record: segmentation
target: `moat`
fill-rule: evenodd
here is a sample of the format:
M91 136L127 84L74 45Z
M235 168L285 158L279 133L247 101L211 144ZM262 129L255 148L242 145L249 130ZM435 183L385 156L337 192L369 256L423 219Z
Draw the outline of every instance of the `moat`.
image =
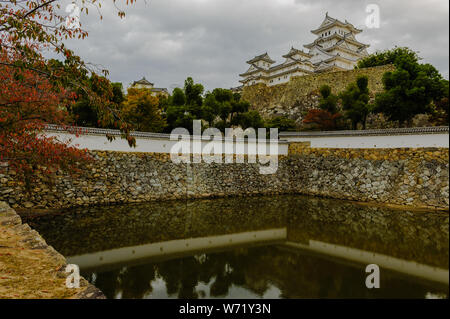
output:
M273 197L232 198L189 201L173 201L131 205L69 209L38 216L23 214L22 219L41 234L49 244L66 257L69 263L80 265L81 274L110 298L427 298L449 298L449 212L427 212L409 211L363 205L350 202L299 196L277 196ZM369 263L379 265L381 272L381 289L366 288L366 267Z

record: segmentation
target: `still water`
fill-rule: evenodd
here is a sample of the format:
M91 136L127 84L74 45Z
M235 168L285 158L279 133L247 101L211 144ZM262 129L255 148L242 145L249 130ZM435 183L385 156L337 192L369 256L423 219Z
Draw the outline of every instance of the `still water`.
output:
M132 205L75 209L37 216L23 216L25 222L37 229L50 245L67 257L68 262L79 265L83 276L100 289L109 298L422 298L449 298L449 212L424 212L402 211L363 205L348 202L299 196L278 196L153 203ZM369 263L380 266L380 289L367 289L366 284L366 267Z

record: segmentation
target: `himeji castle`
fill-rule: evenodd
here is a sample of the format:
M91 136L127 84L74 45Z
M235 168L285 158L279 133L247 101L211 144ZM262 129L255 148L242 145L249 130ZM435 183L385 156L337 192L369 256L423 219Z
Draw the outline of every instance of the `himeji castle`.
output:
M240 75L242 78L241 83L245 86L253 85L259 83L263 83L270 86L288 82L292 76L300 76L314 73L353 69L359 60L368 55L367 50L369 46L358 41L355 36L362 32L346 20L343 22L337 19L330 17L327 13L323 22L317 29L310 31L318 37L314 42L304 45L308 52L292 47L288 53L284 56L285 60L282 64L274 65L275 61L271 59L267 52L246 62L251 65L246 72Z

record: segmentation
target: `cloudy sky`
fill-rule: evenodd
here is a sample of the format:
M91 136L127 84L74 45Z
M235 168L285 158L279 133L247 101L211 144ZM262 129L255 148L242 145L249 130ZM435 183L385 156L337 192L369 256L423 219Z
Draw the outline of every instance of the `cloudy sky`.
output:
M126 11L126 18L120 19L117 15L117 9L107 0L101 8L103 21L92 8L87 16L81 15L82 26L89 31L89 39L67 43L87 61L101 65L110 70L110 80L122 82L125 86L144 76L158 87L172 88L183 85L184 79L189 76L209 89L217 87L229 88L239 85L239 74L247 69L246 61L256 55L266 52L277 62L283 62L282 55L288 52L291 46L302 49L304 44L312 42L316 37L309 32L321 24L327 11L331 17L349 21L365 31L356 37L361 41L371 45L369 52L391 48L395 46L407 46L419 52L424 61L437 67L447 80L449 75L449 5L447 0L381 0L377 1L351 0L148 0L137 0L137 4L126 6L118 0L118 6ZM380 9L381 24L379 29L368 29L365 24L366 16L366 5L376 3Z

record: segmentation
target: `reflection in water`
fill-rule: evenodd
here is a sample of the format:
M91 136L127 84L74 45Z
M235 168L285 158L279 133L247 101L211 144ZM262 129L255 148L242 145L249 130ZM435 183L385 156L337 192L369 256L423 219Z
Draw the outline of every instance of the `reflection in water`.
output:
M219 248L238 246L257 243L260 244L266 244L285 243L287 236L286 227L279 229L273 229L261 231L215 236L193 238L163 242L120 248L88 254L69 257L68 260L71 264L76 264L83 269L92 268L99 268L106 265L136 262L143 259L154 259L161 258L165 259L177 257L184 255L190 256L199 251L209 251Z
M389 287L389 289L369 290L364 286L365 278L364 267L329 260L322 257L284 249L274 246L266 247L242 248L220 253L211 253L153 263L151 262L140 265L116 268L100 272L88 272L84 274L109 297L120 296L124 298L254 298L270 297L275 298L361 298L388 297L424 298L426 294L445 294L445 290L425 285L417 281L406 279L384 270L380 287Z
M38 217L29 216L24 219L40 232L50 245L68 257L69 261L80 265L83 275L111 298L349 298L406 297L417 298L448 297L449 213L397 211L385 208L363 206L348 202L297 196L277 196L160 203L79 209ZM381 268L381 290L368 290L365 285L365 265L377 261Z

